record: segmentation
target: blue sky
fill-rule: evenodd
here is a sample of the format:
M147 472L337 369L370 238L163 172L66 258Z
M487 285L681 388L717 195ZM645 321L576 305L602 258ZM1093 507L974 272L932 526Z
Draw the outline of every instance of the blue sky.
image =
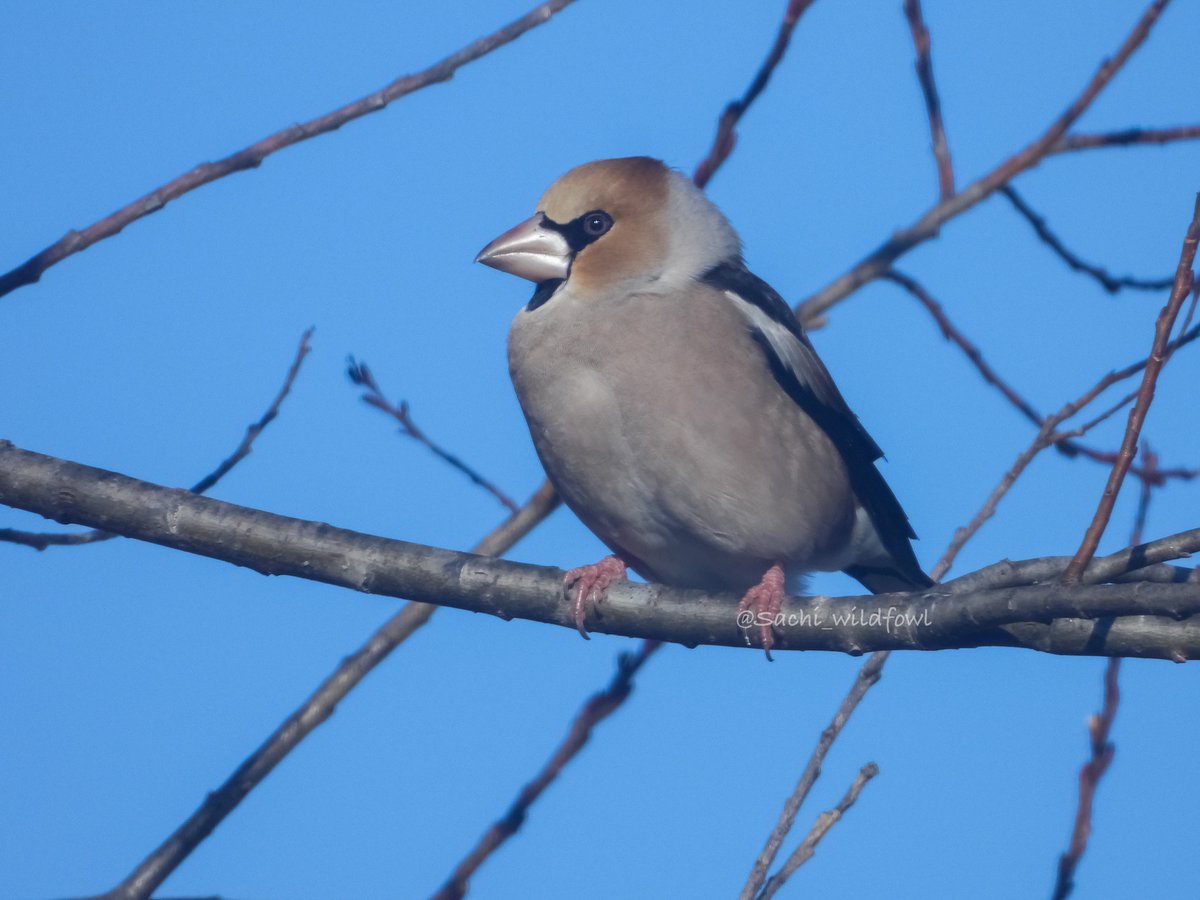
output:
M197 192L48 272L42 282L0 299L0 435L22 446L172 486L190 484L226 456L275 393L303 329L315 324L314 351L281 415L213 497L434 546L466 549L504 517L502 507L359 403L342 370L347 353L364 359L425 430L522 499L542 478L505 372L504 334L528 287L470 262L482 244L529 214L545 185L589 158L650 153L689 171L707 150L719 109L744 89L773 37L784 2L718 7L582 0L553 21L432 89ZM120 541L41 553L0 545L0 897L29 898L91 894L115 884L186 816L335 666L398 608L397 602L254 573L145 544ZM32 4L6 10L0 81L7 139L0 143L0 266L5 269L176 175L416 70L525 11L529 2L461 0L439 4ZM390 658L181 867L162 894L308 898L421 896L432 891L550 753L585 697L608 680L623 640L445 610ZM990 650L896 656L834 750L797 828L837 801L863 762L883 770L789 888L794 894L1005 897L1047 894L1071 825L1087 715L1099 706L1102 661ZM523 831L475 877L477 896L729 896L740 887L786 795L859 665L847 657L667 648L646 667L631 699L536 806ZM777 77L743 124L738 148L709 190L742 234L749 264L793 302L816 290L933 202L937 185L900 2L821 3L806 14ZM921 536L918 556L928 568L1032 437L1030 427L981 380L914 302L890 284L872 284L835 310L813 339L853 407L889 456L885 471ZM899 264L924 282L999 370L1045 411L1079 394L1107 370L1145 356L1162 294L1107 294L1057 261L1000 198L961 217ZM959 184L977 177L1041 132L1141 15L1137 1L968 4L928 1L925 10ZM1078 896L1193 894L1200 809L1185 780L1200 741L1196 667L1133 661L1123 668L1116 760L1102 786ZM1182 145L1059 156L1016 183L1076 251L1119 272L1155 277L1172 272L1198 185L1200 145ZM959 559L957 573L997 560L1073 552L1104 485L1104 468L1045 454ZM1198 121L1191 81L1200 8L1179 2L1079 126L1086 131ZM1167 465L1197 465L1195 407L1200 358L1194 348L1167 366L1145 434ZM601 545L561 510L509 555L564 568L600 558ZM1197 526L1198 483L1157 493L1147 529L1155 537ZM1125 491L1101 550L1124 545L1136 492ZM34 516L2 510L0 527L51 528ZM854 593L846 577L814 578L818 591ZM1116 447L1119 421L1096 431L1095 444Z

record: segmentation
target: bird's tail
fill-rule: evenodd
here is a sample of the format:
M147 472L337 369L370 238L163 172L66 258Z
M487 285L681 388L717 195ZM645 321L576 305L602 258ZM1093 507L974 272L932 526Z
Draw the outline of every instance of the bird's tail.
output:
M914 565L903 567L881 567L861 565L853 565L844 569L845 573L856 579L874 594L911 591L924 589L932 586L934 582L916 565L914 559Z

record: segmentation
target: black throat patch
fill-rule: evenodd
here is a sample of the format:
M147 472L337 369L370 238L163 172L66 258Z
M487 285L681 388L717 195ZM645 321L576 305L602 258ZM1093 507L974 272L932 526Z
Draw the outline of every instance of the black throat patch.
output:
M548 279L548 280L538 283L532 296L525 308L527 312L531 312L543 306L553 295L564 282L564 279Z

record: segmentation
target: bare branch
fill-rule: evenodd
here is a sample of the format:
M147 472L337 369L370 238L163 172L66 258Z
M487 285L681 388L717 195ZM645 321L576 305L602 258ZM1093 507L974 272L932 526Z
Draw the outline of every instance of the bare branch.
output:
M904 12L912 33L916 54L915 68L926 106L931 133L931 144L938 175L940 199L944 201L955 194L953 166L943 123L940 101L933 74L931 55L931 38L923 18L920 0L904 0Z
M1041 136L954 196L935 205L910 226L900 230L847 272L799 305L797 312L802 321L813 319L866 283L883 275L901 255L938 234L942 225L979 203L1018 175L1038 165L1086 110L1147 37L1169 0L1153 0L1114 56L1104 61L1081 93Z
M1167 303L1158 316L1153 343L1136 401L1130 414L1122 444L1097 510L1074 560L1063 575L1064 583L1077 583L1088 562L1094 554L1107 525L1120 488L1137 452L1137 443L1155 392L1158 375L1171 353L1170 336L1183 303L1191 290L1193 279L1192 266L1200 237L1200 193L1195 200L1193 215L1184 240L1174 285Z
M380 628L356 651L344 659L330 676L241 765L218 789L208 794L200 807L120 884L106 896L112 900L145 900L288 754L331 715L341 701L364 677L431 617L438 607L421 603L408 603ZM495 556L507 551L556 508L559 500L548 485L543 485L528 503L476 545L475 553Z
M1190 557L1200 538L1200 528L1130 547L1090 562L1080 583L1093 584L1124 581L1127 576L1134 580L1152 580L1160 582L1183 583L1191 581L1200 585L1200 570L1189 569L1163 565L1168 561ZM1070 562L1071 557L1044 557L1039 559L1019 561L1003 561L943 583L942 587L954 593L994 589L1057 580Z
M1058 440L1083 434L1087 425L1067 434L1056 433L1057 426L1089 403L1112 383L1113 374L1109 374L1080 399L1067 404L1052 416L1046 418L1030 445L1021 452L968 524L957 529L949 546L931 572L931 577L938 582L948 572L961 549L995 513L1001 500L1008 492L1038 454Z
M353 384L366 388L361 400L392 417L400 426L401 432L422 444L438 457L465 475L474 483L493 495L501 504L514 513L520 508L509 496L458 457L440 446L419 429L411 417L407 401L402 401L398 407L387 400L368 366L349 357L347 374Z
M942 305L915 279L895 269L884 272L882 277L900 286L926 308L937 324L944 337L960 348L987 383L997 388L1006 399L1036 425L1042 425L1043 418L1039 411L1014 388L999 375L983 357L981 350L953 324Z
M704 188L733 150L737 140L736 127L742 117L766 86L785 53L795 27L801 16L815 0L789 0L784 17L772 47L744 95L740 99L730 102L719 118L717 133L708 155L697 167L693 175L693 181L699 187Z
M950 319L943 306L915 279L892 268L882 277L899 285L924 306L934 319L945 338L960 348L987 383L993 385L1014 407L1039 428L1045 424L1045 419L1038 410L987 363L980 350ZM1080 456L1111 467L1116 458L1116 452L1101 451L1078 442L1068 435L1056 432L1050 436L1050 445L1069 458ZM1153 474L1135 465L1129 470L1139 478L1153 478L1156 484L1172 479L1189 480L1200 476L1200 469L1155 467ZM1079 433L1087 433L1136 398L1135 391L1078 429ZM1185 322L1185 332L1170 345L1171 353L1193 341L1200 335L1200 327L1187 330ZM1146 358L1113 373L1114 382L1131 376L1146 367Z
M1077 133L1066 135L1056 142L1049 152L1053 155L1084 150L1113 147L1125 147L1135 145L1161 145L1180 141L1200 139L1200 124L1166 128L1132 128L1114 132L1094 133Z
M763 885L770 867L794 821L800 807L820 774L825 757L867 691L880 679L883 666L889 656L889 652L877 652L872 654L860 669L850 689L830 723L821 734L819 740L781 814L753 868L739 896L741 900L753 900Z
M524 15L491 34L477 40L420 72L399 78L376 92L309 121L292 125L216 162L203 163L81 231L72 231L21 265L0 277L0 296L39 280L44 272L64 259L118 233L131 223L161 209L169 202L204 185L234 173L258 167L269 156L287 147L335 130L358 118L383 109L399 98L428 86L450 80L458 69L508 43L551 18L575 0L546 0Z
M1141 488L1138 505L1135 515L1135 522L1131 533L1130 542L1133 547L1142 543L1154 487L1161 485L1161 481L1157 481L1151 476L1141 478ZM1149 443L1144 443L1142 451L1142 469L1149 473L1157 473L1158 467L1158 456L1151 448Z
M1000 501L1037 455L1047 447L1080 436L1099 423L1125 402L1069 433L1061 433L1056 430L1060 424L1088 405L1114 384L1149 366L1158 351L1158 343L1153 353L1145 360L1107 374L1082 396L1066 404L1057 412L1041 421L1041 427L1032 442L1017 458L968 525L957 529L949 547L932 571L931 576L939 581L949 569L964 545L995 512ZM1188 335L1183 335L1173 343L1168 341L1162 351L1164 360L1184 343ZM1094 458L1103 458L1103 454L1076 444L1074 450ZM1186 479L1196 475L1189 470L1179 470L1171 474ZM1143 472L1139 476L1161 479L1165 476L1161 469L1152 474ZM1084 560L1079 570L1088 563ZM1063 578L1071 571L1069 566Z
M807 836L791 855L781 869L769 879L758 896L759 900L769 900L799 868L815 854L817 845L857 800L859 795L868 782L880 773L878 766L872 762L863 766L843 797L834 808L821 814Z
M1110 294L1118 293L1122 288L1153 291L1168 289L1174 284L1174 277L1159 279L1142 279L1130 276L1114 276L1103 268L1086 262L1069 250L1049 228L1044 218L1037 213L1011 185L1003 185L997 192L1006 197L1017 211L1033 228L1038 237L1073 270L1089 275L1094 279Z
M470 878L485 860L522 826L530 808L588 741L594 728L623 704L633 689L633 678L645 662L662 645L656 641L644 641L638 653L623 653L618 657L617 670L608 686L588 699L572 723L566 737L537 776L523 787L505 815L493 824L456 868L452 875L434 896L434 900L458 900L466 895Z
M22 450L0 440L0 503L63 521L74 521L273 575L289 575L370 593L574 628L573 611L563 596L562 570L518 564L367 535L316 522L285 517L147 483L118 474ZM1065 585L1055 582L966 593L941 589L860 597L800 597L789 599L775 628L779 649L824 649L854 654L891 649L944 649L973 646L1030 646L1047 652L1179 659L1200 656L1200 620L1179 621L1200 612L1200 591L1195 584L1145 582L1111 585ZM759 631L738 618L736 596L621 582L609 589L592 631L693 645L755 646ZM1200 550L1199 530L1175 538L1171 544L1176 553ZM1123 616L1158 617L1165 621L1143 620L1074 624L1078 620ZM1005 626L1048 622L1063 632L1019 631Z
M1086 848L1091 833L1092 811L1097 785L1114 758L1115 746L1108 740L1120 699L1118 680L1120 658L1108 660L1104 682L1104 701L1101 713L1090 718L1088 726L1090 738L1091 757L1081 770L1079 778L1079 799L1073 833L1068 851L1060 857L1056 882L1052 900L1066 900L1073 890L1075 870Z
M262 432L277 416L296 379L305 358L311 350L310 340L315 328L310 328L302 335L300 343L282 386L269 407L259 419L248 427L241 441L231 455L189 489L192 493L203 494L214 486L243 459L250 454L254 443ZM50 546L75 546L108 540L119 535L101 530L92 530L74 533L32 532L5 528L0 530L0 541L14 543L31 547L40 551Z

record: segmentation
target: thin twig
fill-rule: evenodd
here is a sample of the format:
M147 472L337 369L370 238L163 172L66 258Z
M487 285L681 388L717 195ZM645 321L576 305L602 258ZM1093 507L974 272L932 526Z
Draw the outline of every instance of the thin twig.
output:
M900 286L925 307L935 321L945 338L960 348L987 383L997 388L1006 399L1032 422L1040 426L1044 418L1036 408L994 370L983 357L981 350L954 325L942 305L915 279L895 269L890 269L881 276Z
M471 481L491 494L511 512L516 513L521 507L504 492L457 456L444 449L425 434L412 419L407 401L403 401L397 406L388 401L366 363L359 363L351 356L348 361L347 374L352 383L365 389L362 399L365 403L391 416L400 426L402 433L422 444L438 457L468 477Z
M1136 546L1142 543L1153 493L1156 483L1151 477L1142 478L1138 505L1135 515L1135 522L1131 532L1130 545ZM1158 466L1158 457L1147 442L1142 447L1142 459L1143 469L1150 473L1156 471Z
M960 192L928 209L915 223L897 232L848 271L799 305L797 312L802 321L814 319L866 283L883 275L901 255L937 235L944 224L979 203L1018 175L1038 165L1086 110L1147 37L1169 0L1153 0L1116 53L1102 63L1085 88L1041 136Z
M872 654L860 669L849 691L829 724L821 734L819 740L762 851L756 860L749 876L739 896L741 900L753 900L765 882L769 869L794 821L801 805L820 774L825 757L868 690L880 679L883 666L890 654L886 651Z
M944 201L955 194L955 185L952 161L944 126L940 102L933 73L931 57L931 37L923 18L920 0L904 0L904 13L910 27L916 52L915 68L926 106L931 133L931 145L937 169L939 186L939 198Z
M258 167L269 156L287 147L335 130L358 118L383 109L399 98L428 86L450 80L459 68L514 40L571 4L574 0L546 0L524 15L496 31L475 41L420 72L399 78L378 91L304 123L294 124L216 162L204 163L80 231L72 231L19 266L0 277L0 296L39 280L44 272L64 259L118 233L131 223L161 209L169 202L204 185L234 173Z
M1165 128L1131 128L1118 131L1098 133L1075 133L1064 136L1051 147L1049 154L1058 154L1098 148L1123 147L1134 145L1162 145L1179 141L1200 139L1200 124Z
M1152 470L1144 465L1133 464L1128 471L1144 483L1148 482L1157 487L1171 480L1191 481L1200 476L1200 468L1173 467L1165 468L1156 465ZM1088 448L1080 448L1088 457L1096 461L1112 466L1116 461L1118 452L1098 451ZM1119 406L1109 412L1127 404L1134 397L1126 397ZM1096 419L1081 428L1088 429L1100 419Z
M1100 715L1091 717L1088 724L1091 750L1090 760L1081 768L1079 797L1071 840L1067 852L1060 857L1052 900L1066 900L1073 890L1075 872L1090 837L1095 794L1100 780L1110 764L1116 749L1108 739L1119 701L1119 658L1110 658L1106 666L1104 681L1104 705ZM1131 547L1138 547L1142 542L1155 482L1150 476L1141 479L1141 491L1130 538ZM1143 469L1150 473L1157 470L1158 456L1145 444L1142 451Z
M311 348L310 341L315 328L310 327L303 334L282 386L268 408L257 421L248 426L242 440L232 453L213 470L189 489L192 493L203 494L214 486L243 459L250 454L254 443L262 432L277 416L284 401L290 392L302 365ZM108 540L119 536L110 532L95 529L76 533L31 532L14 529L0 529L0 540L31 547L40 551L52 546L76 546Z
M1137 443L1155 392L1158 376L1170 353L1171 333L1183 303L1191 291L1193 279L1192 266L1200 237L1200 193L1195 200L1193 215L1185 236L1175 280L1169 299L1157 318L1152 349L1147 361L1137 399L1130 413L1122 443L1094 517L1073 560L1063 575L1064 583L1076 583L1095 552L1109 520L1123 481L1137 452Z
M808 834L777 873L766 882L757 900L769 900L780 889L799 867L809 860L815 853L818 844L832 828L856 802L860 793L869 781L879 774L879 767L872 762L862 767L844 796L833 809L822 813Z
M993 385L1014 407L1039 428L1045 424L1045 417L985 360L980 349L951 321L943 306L915 279L892 268L881 277L902 287L930 313L945 338L960 348L987 383ZM1110 467L1117 457L1115 451L1102 451L1080 443L1069 435L1057 433L1050 435L1048 444L1069 458L1080 456ZM1140 478L1153 477L1157 484L1169 479L1190 480L1200 476L1200 470L1181 467L1155 469L1152 474L1135 465L1129 471ZM1077 430L1081 433L1086 433L1113 415L1136 398L1134 391ZM1171 353L1194 340L1200 333L1199 327L1185 332L1170 345ZM1146 358L1115 372L1115 381L1132 376L1145 367Z
M173 834L140 863L128 877L105 896L110 900L145 900L239 804L313 730L327 720L351 689L432 616L438 607L422 603L408 603L371 636L363 646L342 661L335 671L265 740L218 789L208 795L199 808ZM476 545L475 553L493 556L506 552L557 507L559 500L547 483L538 490L528 503Z
M1116 294L1123 288L1152 291L1166 290L1174 284L1174 276L1158 279L1143 279L1130 276L1114 276L1105 269L1085 261L1068 249L1049 228L1044 217L1038 214L1011 185L1003 185L997 192L1006 197L1020 215L1028 221L1039 238L1073 270L1089 275L1094 279L1110 294Z
M784 17L772 47L744 95L739 99L729 103L719 118L717 132L708 155L698 165L693 175L693 181L699 187L705 187L733 150L737 140L736 127L742 117L766 86L785 53L795 27L801 16L815 0L789 0Z
M1079 398L1066 404L1051 416L1046 417L1030 445L1021 453L1001 478L982 506L968 524L957 529L949 546L931 572L931 577L938 582L948 572L961 549L994 514L1000 501L1007 493L1015 482L1039 453L1056 442L1083 435L1089 427L1099 423L1102 419L1095 420L1068 433L1062 433L1055 431L1061 423L1075 415L1121 377L1119 373L1109 373Z
M1120 699L1118 680L1120 658L1113 658L1108 661L1104 681L1104 699L1102 712L1090 718L1088 725L1091 753L1090 759L1081 769L1079 779L1079 798L1073 831L1068 851L1060 857L1056 882L1052 900L1065 900L1073 891L1075 870L1089 840L1092 822L1092 811L1097 785L1114 758L1115 746L1108 740Z
M634 676L651 655L662 645L658 641L643 641L638 653L619 654L616 672L608 686L588 699L573 720L567 735L537 776L523 787L505 815L491 826L459 864L450 877L434 896L434 900L458 900L467 894L470 879L484 861L522 826L531 806L584 746L598 724L622 706L632 690Z

